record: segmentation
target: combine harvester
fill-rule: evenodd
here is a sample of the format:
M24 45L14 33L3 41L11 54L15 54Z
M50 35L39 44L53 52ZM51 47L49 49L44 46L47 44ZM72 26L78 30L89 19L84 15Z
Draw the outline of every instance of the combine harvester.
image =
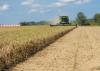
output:
M54 19L50 24L50 26L56 26L63 25L61 26L65 25L69 25L69 17L67 16L59 16L59 18Z

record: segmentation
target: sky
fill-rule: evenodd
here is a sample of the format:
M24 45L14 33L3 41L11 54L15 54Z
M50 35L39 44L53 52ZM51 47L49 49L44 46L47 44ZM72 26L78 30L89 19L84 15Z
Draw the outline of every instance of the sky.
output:
M88 17L86 18L91 18L93 17L95 13L100 13L100 0L0 0L0 24L17 24L24 21L40 21L45 20L50 21L58 17L59 16L64 15L69 16L70 20L74 20L76 17L78 12L84 12L84 14Z

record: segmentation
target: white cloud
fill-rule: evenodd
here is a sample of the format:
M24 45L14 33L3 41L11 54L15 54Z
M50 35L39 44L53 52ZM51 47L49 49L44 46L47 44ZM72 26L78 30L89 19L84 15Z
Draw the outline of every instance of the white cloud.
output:
M23 5L30 5L35 1L33 0L26 0L21 3Z
M75 2L75 4L79 4L88 3L92 0L79 0Z
M40 11L45 8L43 6L43 5L37 3L36 4L34 0L26 0L22 2L21 5L26 6L31 9L29 12L29 13L34 12Z
M0 5L0 12L3 11L5 11L9 9L9 5L7 4L4 4Z
M59 2L64 2L62 3L66 2L64 3L76 1L74 0L59 0Z
M61 7L67 5L65 3L57 2L54 3L49 6L52 7Z
M38 12L36 11L41 12L43 11L44 13L44 10L47 11L45 10L55 8L62 7L72 4L81 4L88 3L92 0L59 0L54 3L52 3L48 5L44 5L34 2L37 0L24 0L21 4L25 6L29 6L27 7L31 9L30 12Z
M53 6L54 4L54 7L60 7L65 6L69 4L81 4L88 3L92 0L59 0L52 5Z

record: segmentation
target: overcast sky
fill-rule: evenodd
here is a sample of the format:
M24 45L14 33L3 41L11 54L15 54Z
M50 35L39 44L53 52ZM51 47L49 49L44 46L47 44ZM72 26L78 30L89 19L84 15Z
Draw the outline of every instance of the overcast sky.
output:
M78 12L82 11L83 12L87 15L88 18L92 18L95 13L100 13L100 0L0 0L0 24L14 24L18 23L22 21L35 21L48 20L52 20L58 16L61 15L68 15L70 18L70 20L76 19L75 18Z

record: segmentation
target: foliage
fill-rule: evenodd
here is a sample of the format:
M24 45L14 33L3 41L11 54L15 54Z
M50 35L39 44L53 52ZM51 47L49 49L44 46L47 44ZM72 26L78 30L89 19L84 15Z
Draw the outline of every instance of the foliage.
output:
M83 12L79 12L77 15L77 19L76 20L79 25L89 25L89 22L88 24L87 19Z
M35 22L21 22L20 25L23 26L35 25L37 23Z
M33 22L35 21L31 22L21 22L20 25L22 26L26 26L39 25L45 25L49 23L46 21L45 21Z
M99 25L100 25L100 13L96 13L94 17L94 21Z

